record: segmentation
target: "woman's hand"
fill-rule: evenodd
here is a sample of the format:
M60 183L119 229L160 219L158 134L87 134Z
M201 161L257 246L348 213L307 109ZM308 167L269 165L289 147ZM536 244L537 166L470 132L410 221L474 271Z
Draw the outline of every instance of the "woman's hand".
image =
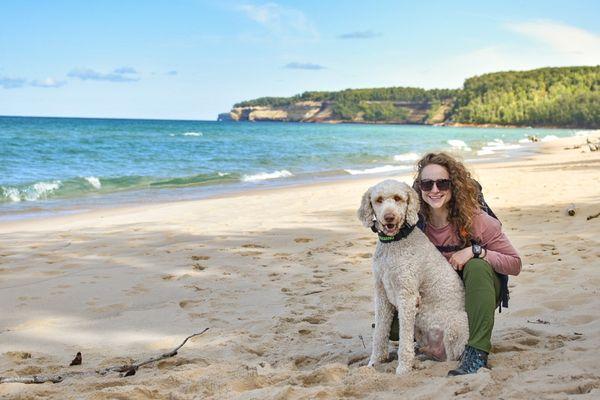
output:
M469 260L473 258L474 254L473 254L471 246L468 247L456 252L450 257L449 262L455 270L461 271L464 267L464 266Z

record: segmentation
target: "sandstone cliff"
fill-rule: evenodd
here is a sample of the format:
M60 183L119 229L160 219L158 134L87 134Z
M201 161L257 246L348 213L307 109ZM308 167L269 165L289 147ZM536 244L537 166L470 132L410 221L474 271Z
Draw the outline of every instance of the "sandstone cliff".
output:
M371 106L383 105L394 108L400 111L397 116L390 118L374 118L360 111L348 118L339 115L334 112L335 101L299 101L288 105L280 106L253 106L235 107L228 113L219 114L219 121L231 120L236 121L266 121L289 122L308 122L339 123L343 122L356 123L386 123L409 124L435 124L444 122L446 114L451 107L451 103L447 102L435 104L428 102L397 102L367 101L362 103Z

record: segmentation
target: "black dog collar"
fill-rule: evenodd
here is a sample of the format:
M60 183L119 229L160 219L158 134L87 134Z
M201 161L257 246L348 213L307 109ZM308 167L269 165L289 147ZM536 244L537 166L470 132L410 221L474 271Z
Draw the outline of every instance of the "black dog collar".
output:
M405 224L396 235L392 236L385 235L380 231L375 228L375 225L372 225L371 228L374 232L378 234L379 240L383 243L388 243L401 240L405 238L412 232L416 225L409 225Z

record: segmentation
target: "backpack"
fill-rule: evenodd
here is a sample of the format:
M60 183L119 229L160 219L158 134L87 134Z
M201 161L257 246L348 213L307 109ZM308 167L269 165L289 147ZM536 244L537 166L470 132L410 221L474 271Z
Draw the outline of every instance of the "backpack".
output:
M502 308L508 308L509 295L508 282L508 275L495 272L499 279L501 284L500 291L500 303L498 307L498 311L501 312ZM495 219L499 221L499 219L485 200L483 194L481 184L475 180L475 183L479 191L478 198L480 209ZM463 248L459 246L436 246L440 252L444 252L457 251ZM421 214L419 214L419 219L416 225L422 231L424 231L426 226L426 222ZM413 183L413 188L416 186Z

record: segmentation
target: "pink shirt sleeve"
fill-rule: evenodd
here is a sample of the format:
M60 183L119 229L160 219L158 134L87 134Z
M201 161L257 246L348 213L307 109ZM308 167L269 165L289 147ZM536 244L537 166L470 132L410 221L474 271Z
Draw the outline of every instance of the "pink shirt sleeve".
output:
M520 273L522 264L518 253L502 230L501 223L497 220L483 212L474 217L472 227L473 231L473 235L487 252L485 258L490 264L496 272L507 275L517 275Z

